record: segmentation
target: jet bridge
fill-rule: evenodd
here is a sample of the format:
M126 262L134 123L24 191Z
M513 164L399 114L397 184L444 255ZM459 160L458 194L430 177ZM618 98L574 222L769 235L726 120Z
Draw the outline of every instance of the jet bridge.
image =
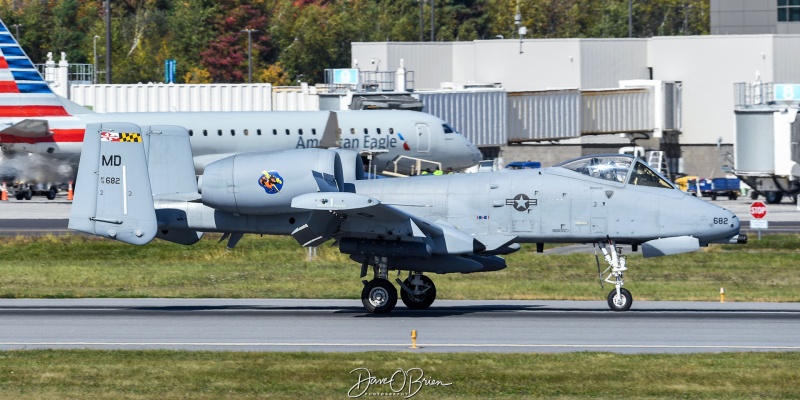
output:
M734 83L735 103L734 112L736 120L735 129L735 165L733 173L753 189L753 200L760 195L765 197L768 203L780 203L783 197L790 197L795 203L800 189L800 124L797 117L800 109L800 84L776 84L757 81L750 83Z

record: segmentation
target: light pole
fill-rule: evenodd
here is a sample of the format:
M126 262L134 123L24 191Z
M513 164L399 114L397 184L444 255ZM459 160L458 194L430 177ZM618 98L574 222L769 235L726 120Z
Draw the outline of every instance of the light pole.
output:
M629 0L629 15L628 22L629 38L633 37L632 36L632 0Z
M259 32L255 29L248 29L250 28L240 31L248 33L248 83L252 83L252 56L251 58L252 52L252 32Z
M106 33L106 83L111 85L112 81L112 65L111 42L111 15L110 17L111 9L110 0L105 0L105 11Z
M420 25L419 32L420 37L419 41L422 42L424 41L424 35L423 28L424 30L423 19L423 11L424 1L426 0L417 0L419 1L420 9L420 17L419 21Z
M97 55L97 41L100 37L98 35L94 35L93 40L93 84L97 84L97 78L98 74L97 69L98 60Z
M15 33L15 38L19 44L20 37L19 39L19 28L25 25L23 24L15 24L11 25L15 28L16 35Z
M434 26L435 18L435 6L434 4L435 0L430 0L431 4L431 42L435 41L435 30Z

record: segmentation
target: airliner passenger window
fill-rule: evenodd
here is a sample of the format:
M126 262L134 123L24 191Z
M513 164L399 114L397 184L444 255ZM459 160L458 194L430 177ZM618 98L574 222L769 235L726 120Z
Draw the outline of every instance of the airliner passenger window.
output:
M208 136L208 134L207 130L203 130L203 136Z
M261 136L262 132L261 133L261 129L257 129L257 135L260 136Z
M367 135L368 135L368 128L364 128L364 134Z
M290 135L290 131L289 129L285 129L285 131L286 135Z
M193 136L193 130L189 130L189 136Z
M232 129L229 131L231 132L231 136L235 136L235 131L236 130Z
M378 135L382 134L381 133L381 129L379 128L376 129Z
M273 131L273 135L277 135L277 130L275 129L271 130Z
M312 135L316 135L316 129L314 128L312 128Z
M301 129L297 130L299 131L299 135L303 135L303 130Z
M218 132L218 136L222 136L222 134L223 134L221 129L219 129Z
M248 129L244 129L243 132L244 135L247 136L249 135L249 131Z
M351 134L355 135L354 134L356 133L354 128L351 128L350 130Z
M389 128L389 132L390 136L392 134L394 134L394 132L393 128Z

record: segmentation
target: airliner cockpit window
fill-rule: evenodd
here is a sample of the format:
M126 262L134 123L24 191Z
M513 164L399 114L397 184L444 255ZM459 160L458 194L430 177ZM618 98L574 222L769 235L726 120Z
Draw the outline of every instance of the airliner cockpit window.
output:
M628 182L634 185L656 187L674 189L673 185L656 173L647 165L640 161L637 161L634 169L630 177Z
M600 155L596 156L590 156L564 162L555 166L566 168L585 175L613 182L624 183L630 169L633 159L627 156L607 155Z
M457 133L454 128L447 124L443 124L443 129L445 134Z

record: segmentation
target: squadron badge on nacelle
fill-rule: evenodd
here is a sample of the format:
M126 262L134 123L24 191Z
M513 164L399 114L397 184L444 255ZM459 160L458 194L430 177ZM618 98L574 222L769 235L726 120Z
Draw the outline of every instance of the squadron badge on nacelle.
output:
M279 192L282 188L284 183L282 178L277 171L263 171L261 176L258 181L258 184L264 189L267 194L275 194Z

